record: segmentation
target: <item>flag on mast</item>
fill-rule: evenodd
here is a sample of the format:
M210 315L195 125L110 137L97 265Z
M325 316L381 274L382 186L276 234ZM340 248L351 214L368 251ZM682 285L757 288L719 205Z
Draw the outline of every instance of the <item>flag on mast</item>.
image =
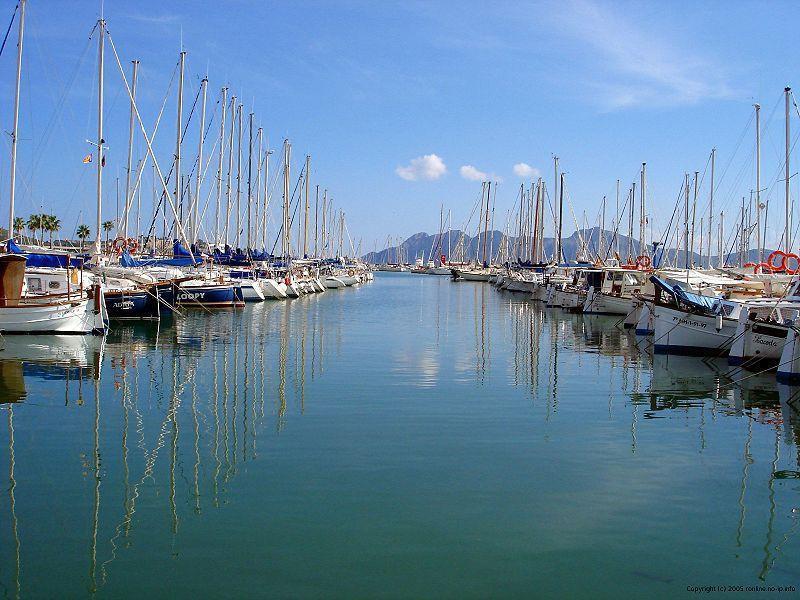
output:
M92 154L90 153L85 156L82 161L84 164L93 162L92 161Z

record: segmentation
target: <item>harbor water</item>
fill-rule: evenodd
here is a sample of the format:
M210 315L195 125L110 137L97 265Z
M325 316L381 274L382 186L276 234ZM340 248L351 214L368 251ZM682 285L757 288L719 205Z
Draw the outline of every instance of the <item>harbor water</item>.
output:
M161 324L115 324L107 338L7 336L0 351L0 594L4 597L528 597L540 595L571 597L679 597L708 586L779 588L800 585L800 469L798 455L800 393L776 383L775 378L732 369L726 361L653 355L648 341L622 329L616 317L571 315L478 282L453 282L447 277L378 272L372 284L226 311L193 310Z

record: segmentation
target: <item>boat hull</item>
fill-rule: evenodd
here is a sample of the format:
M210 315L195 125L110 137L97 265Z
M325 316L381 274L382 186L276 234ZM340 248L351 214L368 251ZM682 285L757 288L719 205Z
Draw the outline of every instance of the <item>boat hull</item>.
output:
M706 356L727 356L734 337L738 321L737 319L724 318L720 320L717 316L688 313L679 309L653 305L652 310L654 326L654 351L658 353Z

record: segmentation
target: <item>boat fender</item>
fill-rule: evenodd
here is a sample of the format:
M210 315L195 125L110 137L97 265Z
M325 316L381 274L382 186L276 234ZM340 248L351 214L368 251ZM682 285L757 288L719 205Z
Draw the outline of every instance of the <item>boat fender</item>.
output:
M291 277L288 275L287 275L284 280L285 285L290 286L291 284Z
M716 318L716 329L718 332L722 330L723 326L723 316L722 314L718 314Z

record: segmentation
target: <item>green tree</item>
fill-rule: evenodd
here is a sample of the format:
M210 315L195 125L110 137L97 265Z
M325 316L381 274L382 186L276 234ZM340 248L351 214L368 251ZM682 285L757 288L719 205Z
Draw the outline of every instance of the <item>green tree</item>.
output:
M91 231L89 227L84 224L80 224L77 229L77 236L80 240L80 250L83 251L84 249L84 243L86 239L90 237Z
M108 249L109 243L109 236L110 232L114 229L115 225L113 221L109 220L102 223L102 228L105 233L105 241L106 249Z
M42 216L38 214L33 214L28 217L27 225L28 229L32 232L33 238L34 243L38 243L36 234L38 230L42 228Z
M21 217L15 217L13 224L14 234L21 237L26 225L25 219Z
M50 248L53 249L53 234L58 232L61 228L61 221L54 215L47 215L47 229L49 233L49 240Z

